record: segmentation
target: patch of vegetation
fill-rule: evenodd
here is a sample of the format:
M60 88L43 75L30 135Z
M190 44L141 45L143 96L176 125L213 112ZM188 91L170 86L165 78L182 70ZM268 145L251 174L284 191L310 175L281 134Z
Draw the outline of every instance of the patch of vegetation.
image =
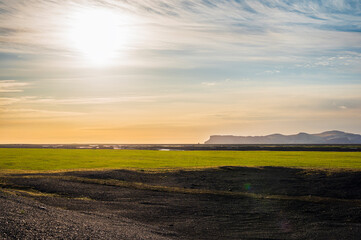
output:
M361 169L361 152L323 152L289 151L285 152L281 151L168 151L138 150L74 149L28 149L4 148L0 150L0 170L7 170L11 169L22 170L54 170L77 169L102 169L106 168L159 169L190 168L214 167L223 166L274 166L308 168L338 168Z

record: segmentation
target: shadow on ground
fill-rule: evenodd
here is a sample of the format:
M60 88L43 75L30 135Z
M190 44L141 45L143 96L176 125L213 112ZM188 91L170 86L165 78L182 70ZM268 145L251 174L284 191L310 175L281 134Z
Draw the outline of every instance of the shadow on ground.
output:
M10 174L2 176L0 182L0 223L0 238L11 239L23 238L34 239L40 238L107 239L359 239L361 230L361 171L343 171L333 172L271 167L257 168L231 167L222 167L217 169L187 170L160 172L147 172L123 170L85 171L41 174Z

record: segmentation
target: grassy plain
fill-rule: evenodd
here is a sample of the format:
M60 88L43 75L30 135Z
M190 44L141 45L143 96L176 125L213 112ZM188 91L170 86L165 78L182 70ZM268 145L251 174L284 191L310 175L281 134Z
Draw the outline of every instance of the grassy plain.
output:
M4 148L0 150L0 170L10 169L21 170L54 170L108 168L112 169L119 168L145 169L174 168L192 168L207 167L230 166L274 166L308 168L353 169L361 169L361 152L320 152L298 151L164 151L142 150L107 150L103 149L99 150L87 149L34 149Z

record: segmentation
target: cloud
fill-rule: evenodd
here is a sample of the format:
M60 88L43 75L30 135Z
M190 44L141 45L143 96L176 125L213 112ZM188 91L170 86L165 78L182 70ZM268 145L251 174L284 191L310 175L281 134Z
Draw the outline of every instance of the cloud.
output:
M1 98L0 99L0 105L23 104L34 104L39 105L43 104L52 105L95 105L110 104L130 102L132 103L139 102L152 102L158 99L167 97L165 96L138 96L116 97L94 97L72 98L49 98L45 97L27 96L23 96L25 97Z
M210 87L212 86L216 86L218 84L215 82L202 82L202 85Z
M23 92L22 86L23 87L28 86L29 84L29 83L14 81L16 80L0 80L0 93L10 93Z
M18 98L0 98L0 106L9 105L11 105L20 101L22 100Z
M120 15L128 14L134 21L126 23L136 33L137 37L134 41L133 50L145 49L157 51L166 50L185 50L190 49L193 56L220 57L230 59L236 55L245 59L273 55L273 60L283 57L288 54L307 55L313 55L312 51L321 52L338 49L361 48L361 27L359 15L360 8L359 1L343 1L339 0L327 1L305 1L253 0L238 1L198 0L187 2L176 0L167 1L163 0L148 1L144 0L135 1L95 0L89 2L77 0L67 2L61 1L41 1L29 0L20 2L14 1L2 1L1 5L0 24L2 51L20 51L37 53L41 48L43 52L65 55L73 53L66 39L67 30L72 24L71 13L94 7L107 8Z
M265 72L265 73L270 74L276 74L280 73L280 70L268 70L266 71Z
M0 108L1 115L1 119L11 118L11 119L15 118L26 119L39 119L50 118L71 117L78 117L84 115L85 113L80 112L60 111L44 110L40 109L26 108L11 109L7 108Z

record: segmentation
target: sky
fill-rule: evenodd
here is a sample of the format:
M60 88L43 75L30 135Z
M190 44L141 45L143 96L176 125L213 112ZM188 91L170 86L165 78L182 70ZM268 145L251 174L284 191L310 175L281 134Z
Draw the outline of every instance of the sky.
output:
M275 133L292 134L300 132L317 133L329 130L339 130L361 134L361 2L357 0L197 0L190 1L172 0L0 0L0 143L202 143L212 135L263 135Z

